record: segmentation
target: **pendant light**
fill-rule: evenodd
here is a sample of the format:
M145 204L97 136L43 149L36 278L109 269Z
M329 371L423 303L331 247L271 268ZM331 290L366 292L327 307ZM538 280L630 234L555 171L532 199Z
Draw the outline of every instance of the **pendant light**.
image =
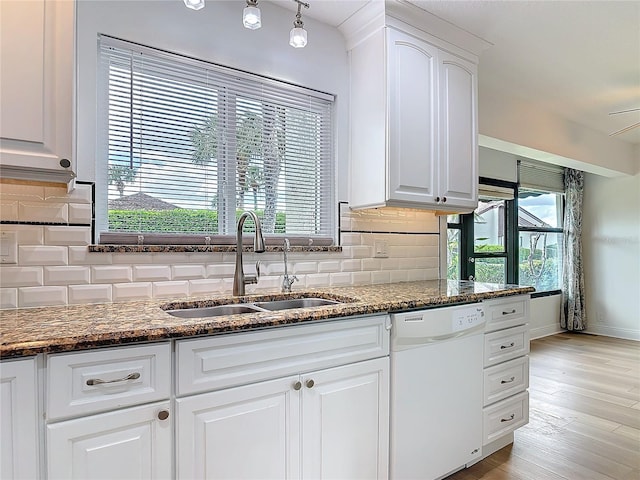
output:
M194 10L199 10L205 7L205 0L183 0L186 7L187 7Z
M246 0L247 5L243 11L243 23L244 27L253 30L261 28L261 12L257 5L257 0Z
M290 39L289 44L295 48L302 48L306 46L307 42L307 31L303 28L304 26L303 21L302 23L301 7L309 8L309 4L298 0L294 0L298 5L296 19L294 22L294 28L290 32Z

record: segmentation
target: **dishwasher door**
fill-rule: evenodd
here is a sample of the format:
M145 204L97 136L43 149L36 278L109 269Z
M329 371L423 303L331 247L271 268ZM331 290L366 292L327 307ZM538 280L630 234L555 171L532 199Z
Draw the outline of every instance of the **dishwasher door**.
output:
M390 477L396 480L432 480L441 478L480 459L482 443L482 372L484 315L480 308L467 306L413 312L409 324L399 328L392 343L391 362L391 434ZM394 329L401 318L392 318Z

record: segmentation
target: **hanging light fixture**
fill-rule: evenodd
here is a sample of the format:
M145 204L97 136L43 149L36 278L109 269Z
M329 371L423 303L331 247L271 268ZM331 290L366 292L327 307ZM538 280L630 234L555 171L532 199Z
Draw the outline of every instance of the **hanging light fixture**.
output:
M289 44L295 48L302 48L306 46L307 42L307 31L303 28L304 26L303 21L302 23L301 7L309 8L309 4L298 0L294 0L298 5L296 19L294 22L294 28L290 32L290 39Z
M243 11L243 23L244 27L252 30L257 29L261 27L261 12L257 5L257 0L246 0L247 5Z
M199 10L205 7L205 0L183 0L186 7L187 7L194 10Z

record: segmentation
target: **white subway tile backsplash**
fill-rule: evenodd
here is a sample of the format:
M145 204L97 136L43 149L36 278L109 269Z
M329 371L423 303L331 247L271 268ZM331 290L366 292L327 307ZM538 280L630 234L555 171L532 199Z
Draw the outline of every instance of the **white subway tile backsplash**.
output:
M390 282L390 272L388 271L375 271L371 272L371 279L373 284L391 283Z
M166 281L164 282L154 282L152 286L153 296L154 298L161 297L181 297L189 295L189 281Z
M310 274L305 276L305 283L307 288L315 288L325 286L330 286L330 274L325 273L323 274Z
M45 244L50 245L87 245L91 243L91 231L90 227L70 226L45 226L44 229Z
M89 252L87 246L68 246L69 254L69 264L76 265L108 265L112 264L112 253L103 253Z
M121 283L112 285L113 297L114 302L149 299L152 298L152 284L149 282L140 282L138 283Z
M342 273L334 273L330 274L330 286L343 286L350 285L352 281L352 277L351 273L344 272Z
M208 265L206 268L206 276L209 278L220 278L233 277L235 270L235 264L224 264L220 263L218 264Z
M361 260L362 264L362 269L365 271L373 271L380 270L381 268L381 259L377 258L366 258Z
M82 284L88 284L91 280L91 272L90 267L86 266L44 266L44 283L47 285L59 285Z
M261 276L259 280L257 285L254 286L256 292L265 291L269 291L280 290L282 283L282 276ZM232 293L232 284L228 291Z
M70 202L68 210L68 220L70 224L85 224L90 225L92 220L92 216L93 212L91 204L71 203Z
M19 246L18 251L18 262L22 265L66 265L68 262L68 248L61 246L53 246L40 245L36 246Z
M293 268L292 270L294 274L312 274L318 271L318 262L297 262L293 264Z
M178 280L201 279L205 278L206 270L205 266L201 265L172 265L172 280Z
M344 259L340 261L341 269L344 272L354 272L362 270L362 260L358 259Z
M317 267L319 273L326 273L341 272L341 262L338 260L333 260L331 261L322 261L318 262Z
M390 274L390 280L392 283L401 282L406 282L408 279L408 275L407 271L403 270L394 270L389 272Z
M67 304L67 286L42 286L40 287L23 287L18 289L18 306L22 308L44 306L63 305Z
M31 222L49 222L68 223L68 204L64 203L29 202L20 202L18 208L18 217L20 221Z
M44 192L45 190L43 186L35 185L12 184L4 183L0 185L0 199L23 201L40 201L44 200Z
M267 263L262 265L263 275L284 275L284 263L280 262L273 262ZM289 262L288 263L289 274L291 272L292 264L293 263Z
M0 220L5 221L19 221L19 201L2 200L0 203Z
M356 271L358 272L353 272L351 273L352 283L354 285L363 285L370 284L371 282L371 272L365 271Z
M111 263L114 264L132 265L139 264L149 264L153 263L153 255L146 253L112 253Z
M4 309L17 308L18 306L17 288L0 288L0 309Z
M362 240L362 234L356 233L342 233L341 236L341 243L343 246L347 246L360 245Z
M112 285L91 284L93 285L69 285L69 304L100 303L108 302L112 301Z
M92 271L92 283L114 283L131 282L132 278L132 268L129 266L95 266L91 267Z
M44 193L45 199L49 201L58 202L91 204L92 200L92 189L91 185L80 184L76 184L74 189L69 193L65 187L44 187Z
M171 280L171 269L169 266L153 265L145 265L141 266L133 266L133 281L167 281Z
M1 266L0 267L0 285L3 287L13 287L36 286L43 285L43 267Z
M204 279L202 280L189 280L189 289L190 295L194 295L210 293L223 292L225 291L225 279ZM231 294L232 288L232 280L227 291Z
M40 245L44 244L44 227L33 225L4 225L2 229L4 231L15 231L17 234L17 241L18 245Z
M369 258L372 254L372 248L369 246L349 246L344 248L346 251L348 258Z

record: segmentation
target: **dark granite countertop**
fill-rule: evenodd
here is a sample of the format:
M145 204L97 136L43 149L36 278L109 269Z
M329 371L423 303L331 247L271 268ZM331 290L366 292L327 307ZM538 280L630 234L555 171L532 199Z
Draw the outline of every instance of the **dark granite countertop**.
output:
M484 299L532 293L533 287L463 281L432 280L428 281L318 289L283 294L277 293L234 297L220 294L176 299L160 299L145 301L46 307L0 311L0 358L20 357L46 352L60 352L167 339L234 332L350 316L407 310L433 306L474 302ZM194 306L211 306L227 303L253 302L285 297L296 298L309 295L331 299L345 300L342 304L328 306L188 319L175 317L161 309L168 304L190 304Z

